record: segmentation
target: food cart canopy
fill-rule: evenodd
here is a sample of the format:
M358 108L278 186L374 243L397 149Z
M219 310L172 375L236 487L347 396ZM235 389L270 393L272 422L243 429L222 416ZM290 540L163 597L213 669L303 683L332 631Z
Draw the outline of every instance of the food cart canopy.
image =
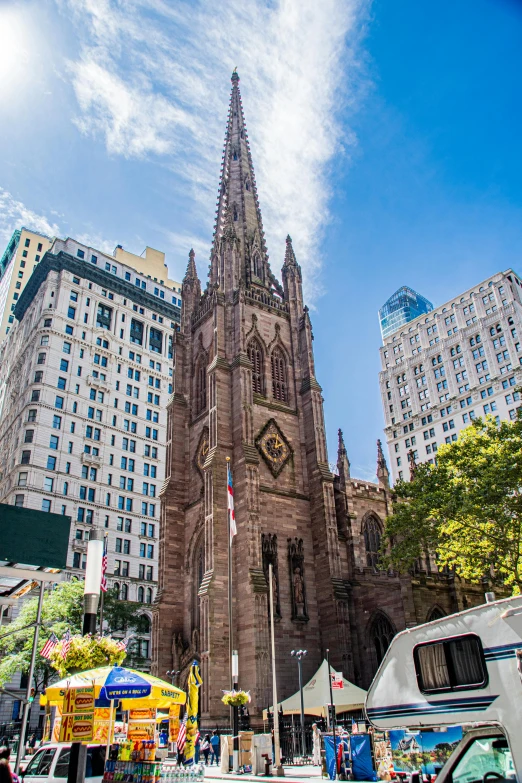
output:
M167 682L146 673L120 667L106 666L74 674L48 686L45 693L40 699L40 704L62 705L66 690L94 686L98 706L108 706L111 700L120 699L122 709L131 709L144 707L151 707L167 709L171 706L177 704L183 704L187 701L185 692Z
M327 706L330 702L330 689L328 671L328 663L325 658L315 674L303 688L304 713L321 717L327 717ZM337 713L359 710L363 708L366 696L366 691L343 678L343 688L332 688L332 694ZM279 705L284 714L300 714L301 706L299 690L296 693L285 700ZM330 666L331 674L337 673L334 668ZM267 719L267 711L265 710L263 719Z

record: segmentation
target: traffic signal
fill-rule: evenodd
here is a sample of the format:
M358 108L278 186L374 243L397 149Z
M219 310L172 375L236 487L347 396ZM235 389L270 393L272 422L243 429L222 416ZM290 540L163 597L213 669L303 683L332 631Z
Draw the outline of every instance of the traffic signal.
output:
M29 703L32 703L34 700L36 693L35 688L31 688L31 690L29 698Z

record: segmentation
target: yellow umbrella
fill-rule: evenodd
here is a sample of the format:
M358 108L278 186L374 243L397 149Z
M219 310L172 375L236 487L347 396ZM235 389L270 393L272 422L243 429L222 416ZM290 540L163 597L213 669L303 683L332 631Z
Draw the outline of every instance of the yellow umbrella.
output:
M107 706L115 700L119 700L123 710L151 707L162 709L169 709L171 705L186 703L186 696L185 692L167 682L148 674L123 667L111 666L105 666L72 675L48 686L45 693L40 700L41 705L61 705L67 690L89 687L94 687L94 696L100 703L96 706Z

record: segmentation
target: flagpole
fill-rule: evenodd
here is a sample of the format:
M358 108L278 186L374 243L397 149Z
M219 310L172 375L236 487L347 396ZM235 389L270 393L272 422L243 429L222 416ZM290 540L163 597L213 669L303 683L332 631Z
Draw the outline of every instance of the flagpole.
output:
M104 604L104 600L105 592L101 590L100 603L100 620L99 618L100 628L99 633L100 637L103 636L103 626Z
M230 457L226 456L227 470L227 510L228 532L228 598L229 632L229 656L230 678L230 689L233 690L232 652L233 654L233 637L232 614L232 546L231 525L228 496L228 483L230 467Z

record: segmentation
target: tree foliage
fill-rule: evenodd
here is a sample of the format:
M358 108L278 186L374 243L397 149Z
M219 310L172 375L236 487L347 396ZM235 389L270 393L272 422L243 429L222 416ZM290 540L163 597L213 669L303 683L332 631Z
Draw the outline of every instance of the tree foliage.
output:
M435 553L438 566L448 566L465 579L476 583L486 576L495 583L510 586L515 594L522 590L522 418L512 422L502 421L498 426L492 416L485 419L478 419L469 427L461 432L457 441L440 447L437 454L437 464L422 463L416 466L412 481L396 483L394 490L396 496L392 514L386 521L383 549L388 563L399 570L406 570L428 552Z
M84 582L77 580L59 583L50 591L45 593L42 609L42 623L39 634L38 651L42 648L53 632L60 640L67 630L73 635L82 633ZM26 675L29 671L34 629L37 613L38 597L32 597L22 602L19 614L14 621L0 630L0 687L5 686L18 671ZM148 618L141 614L142 605L131 602L120 601L116 590L110 590L105 594L104 607L104 634L115 632L132 632L141 633L148 630ZM48 660L37 654L35 668L35 680L34 685L37 691L42 691L52 677L56 677L56 673ZM133 655L131 660L135 666L142 663L143 659ZM12 631L18 632L4 635Z

